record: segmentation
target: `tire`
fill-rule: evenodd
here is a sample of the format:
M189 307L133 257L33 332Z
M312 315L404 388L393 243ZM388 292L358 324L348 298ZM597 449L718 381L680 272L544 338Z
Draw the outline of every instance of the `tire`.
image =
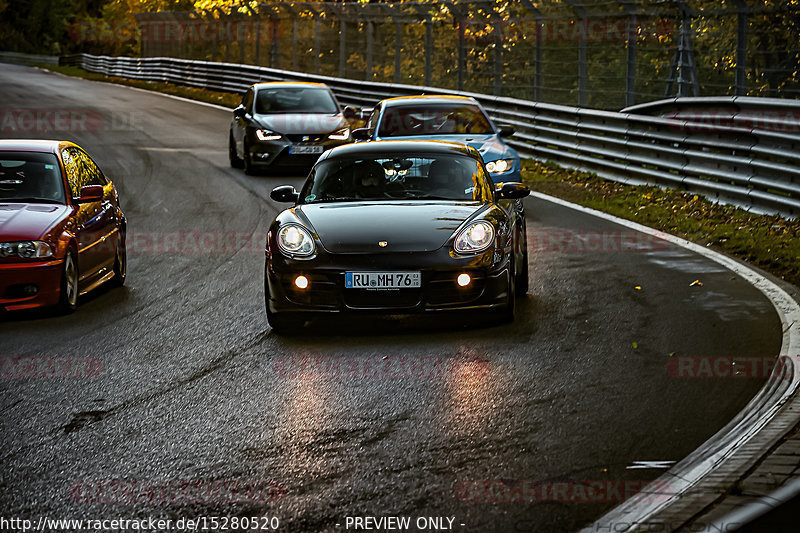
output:
M77 305L79 292L79 274L78 265L73 251L68 249L64 262L60 287L59 302L57 306L58 311L64 314L68 314L73 312L77 309Z
M229 157L230 167L240 169L244 167L244 161L238 157L235 141L231 131L229 134Z
M118 287L122 287L125 282L127 274L127 261L126 238L125 230L121 229L116 249L113 270L114 275L111 281L112 286Z
M516 278L516 293L523 295L527 293L529 289L529 274L528 251L526 226L524 223L521 229L522 255L522 264Z
M517 281L514 270L514 262L513 258L509 263L508 284L508 296L507 303L497 313L498 321L503 324L512 323L515 319L516 297L516 289Z
M255 170L253 166L250 152L248 144L246 139L244 143L244 148L243 167L245 174L251 176L255 174Z

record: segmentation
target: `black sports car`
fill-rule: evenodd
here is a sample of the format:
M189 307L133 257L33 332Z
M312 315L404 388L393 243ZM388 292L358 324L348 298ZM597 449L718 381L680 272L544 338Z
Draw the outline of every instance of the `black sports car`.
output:
M340 106L333 92L324 84L300 82L267 82L253 84L244 94L241 104L234 109L229 134L229 158L231 166L244 169L247 174L269 167L281 167L285 169L301 169L306 173L325 149L351 142L350 122L356 117L355 108Z
M287 185L273 189L271 199L295 204L278 215L269 228L266 246L265 283L266 310L269 323L277 332L289 332L302 326L307 319L327 313L362 312L396 314L453 310L486 311L507 322L514 319L515 292L526 292L528 281L525 222L520 198L529 195L528 187L515 181L494 186L476 149L459 143L436 141L380 141L340 146L322 154L299 193Z

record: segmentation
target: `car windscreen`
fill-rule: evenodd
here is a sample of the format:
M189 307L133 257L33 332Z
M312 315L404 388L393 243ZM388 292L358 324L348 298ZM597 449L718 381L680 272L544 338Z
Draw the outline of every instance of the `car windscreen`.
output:
M0 201L36 202L66 204L64 185L60 169L56 156L50 153L30 152L16 152L0 151Z
M423 106L404 106L388 107L385 111L378 128L378 137L386 137L444 135L462 134L467 135L485 135L494 133L492 126L486 116L477 105L451 104L428 104Z
M322 161L313 169L301 192L301 203L313 203L339 201L426 200L491 201L493 191L482 164L471 157L449 154L381 154L334 158Z
M339 112L338 106L329 90L323 87L276 87L274 88L263 88L258 91L255 103L255 113L260 114L289 113L316 113L335 114Z

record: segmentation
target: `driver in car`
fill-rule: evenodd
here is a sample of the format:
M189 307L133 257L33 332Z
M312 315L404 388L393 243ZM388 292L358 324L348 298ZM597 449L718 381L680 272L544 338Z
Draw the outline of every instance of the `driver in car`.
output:
M357 185L354 196L361 199L387 198L391 198L403 189L398 184L390 183L386 178L386 174L383 167L378 163L374 161L365 161L359 165L357 176Z

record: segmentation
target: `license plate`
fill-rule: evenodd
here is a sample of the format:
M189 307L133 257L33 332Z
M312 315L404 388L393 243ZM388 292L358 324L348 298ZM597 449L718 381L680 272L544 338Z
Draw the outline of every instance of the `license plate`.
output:
M346 272L345 287L359 289L386 289L417 288L421 287L421 272Z
M324 151L324 147L319 145L306 145L296 144L289 147L289 154L320 154Z

